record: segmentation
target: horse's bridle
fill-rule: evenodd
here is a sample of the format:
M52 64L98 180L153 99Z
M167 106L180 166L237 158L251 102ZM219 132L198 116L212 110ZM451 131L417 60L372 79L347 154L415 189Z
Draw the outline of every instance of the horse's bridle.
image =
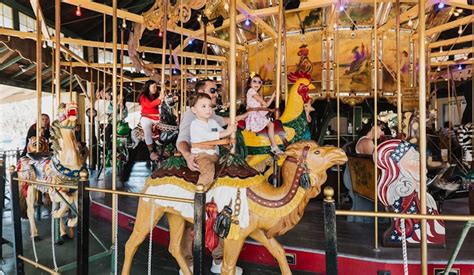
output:
M307 163L306 161L310 146L305 146L303 149L301 156L297 158L291 156L287 156L284 162L288 161L294 163L296 163L297 167L297 169L293 180L292 185L296 183L300 184L300 179L303 174L308 173Z

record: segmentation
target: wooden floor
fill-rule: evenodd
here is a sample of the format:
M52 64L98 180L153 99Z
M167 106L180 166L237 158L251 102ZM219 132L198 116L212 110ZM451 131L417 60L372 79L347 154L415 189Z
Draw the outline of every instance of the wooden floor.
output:
M401 248L389 248L381 246L381 239L379 243L380 252L374 249L374 224L347 222L345 217L337 217L338 254L343 255L348 255L363 258L368 258L384 260L402 260ZM306 209L304 217L299 224L285 235L278 238L283 245L288 248L295 248L319 251L324 251L324 234L322 201L312 200ZM461 222L446 222L446 247L429 248L428 254L430 262L447 262L465 224ZM151 172L144 162L135 164L129 181L122 184L122 189L131 192L141 192L145 179ZM444 214L469 215L467 198L461 199L449 200L445 202ZM474 261L474 228L467 237L458 256L458 261ZM131 215L135 216L137 207L137 199L128 197L120 197L119 204L119 210ZM419 248L408 248L408 257L409 261L418 261L420 257ZM94 201L111 206L111 200L109 196L101 197L93 196ZM387 221L380 220L378 232L380 238L389 225ZM166 227L166 219L163 219L160 224ZM344 208L351 207L346 204Z

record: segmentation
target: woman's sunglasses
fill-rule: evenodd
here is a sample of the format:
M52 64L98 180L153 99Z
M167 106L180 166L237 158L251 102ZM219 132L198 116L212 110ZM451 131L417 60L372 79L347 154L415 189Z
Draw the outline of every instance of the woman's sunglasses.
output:
M261 84L262 84L262 81L260 80L252 80L252 83Z
M209 90L211 94L214 94L218 92L218 89L216 88L210 88L210 90Z

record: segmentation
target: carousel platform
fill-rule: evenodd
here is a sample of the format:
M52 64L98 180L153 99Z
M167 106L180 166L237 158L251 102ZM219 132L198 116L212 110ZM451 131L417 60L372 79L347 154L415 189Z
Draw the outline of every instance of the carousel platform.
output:
M355 223L346 221L346 217L337 217L338 260L339 274L403 274L403 267L402 248L379 247L379 251L374 250L374 224ZM325 274L325 260L322 201L312 201L306 209L305 214L300 223L292 230L278 239L285 249L292 270L307 272L314 274ZM457 242L464 224L463 222L446 222L446 247L430 247L428 252L429 266L429 274L436 274L444 268ZM264 247L249 239L244 246L240 258L241 263L252 263L258 265L263 269L275 270L277 263ZM459 271L452 274L474 274L474 232L469 233L458 256L453 271ZM138 200L130 197L120 197L119 202L119 226L127 231L131 231L134 223ZM121 189L132 192L140 192L146 178L151 172L144 162L134 164L130 178L127 182L121 183ZM110 221L112 216L111 205L111 197L92 194L92 201L91 212L95 217ZM444 207L444 214L454 214L469 215L467 198L446 201ZM153 236L154 241L164 246L168 246L169 234L166 219L162 220L155 229ZM420 253L419 248L408 248L409 274L420 274ZM390 224L387 223L379 223L379 237Z

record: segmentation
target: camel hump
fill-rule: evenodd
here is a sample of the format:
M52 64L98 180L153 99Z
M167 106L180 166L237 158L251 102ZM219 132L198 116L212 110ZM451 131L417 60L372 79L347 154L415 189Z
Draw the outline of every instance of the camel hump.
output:
M216 166L215 172L216 171L218 178L213 187L222 186L226 186L240 188L246 188L257 184L263 182L264 176L248 165L242 157L238 155L230 155L228 156L222 156ZM185 159L181 156L172 156L163 162L162 166L158 169L154 171L147 183L149 185L156 185L174 183L190 191L194 191L196 185L199 177L199 172L191 171L187 166Z

